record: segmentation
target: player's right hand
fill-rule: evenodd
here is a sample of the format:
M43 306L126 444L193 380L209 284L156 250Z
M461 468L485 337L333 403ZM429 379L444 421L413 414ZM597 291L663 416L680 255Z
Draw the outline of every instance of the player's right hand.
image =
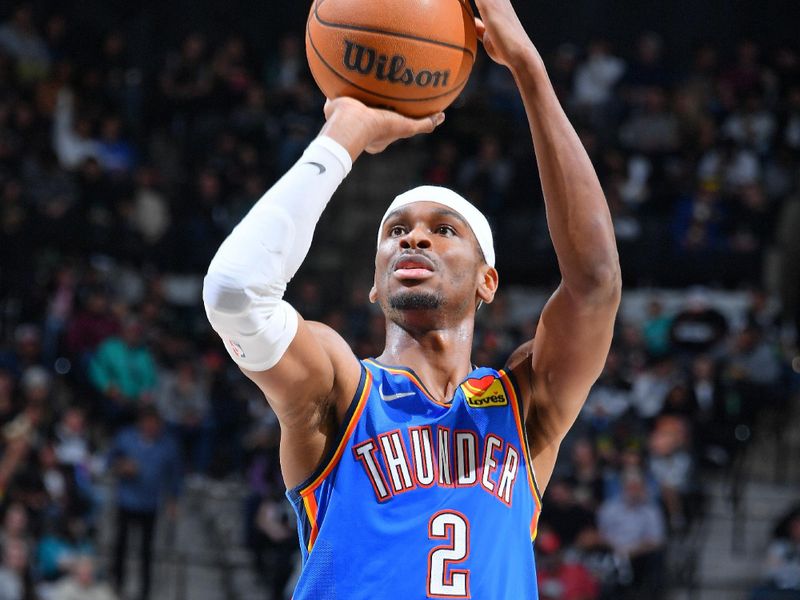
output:
M519 19L512 5L510 0L476 0L476 5L482 18L476 18L476 28L479 38L488 54L492 60L513 70L532 56L538 57L538 53Z
M420 119L412 119L391 111L369 107L352 98L344 97L327 101L324 110L327 122L321 133L335 140L347 149L353 159L365 151L371 154L380 153L396 141L432 132L446 120L443 112Z

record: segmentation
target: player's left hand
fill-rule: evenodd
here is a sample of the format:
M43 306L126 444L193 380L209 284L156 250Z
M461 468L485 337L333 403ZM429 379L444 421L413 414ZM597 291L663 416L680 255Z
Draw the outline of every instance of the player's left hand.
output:
M475 19L478 36L488 54L492 60L513 70L517 66L523 63L531 57L538 57L538 52L521 23L512 5L510 0L475 0L481 16Z

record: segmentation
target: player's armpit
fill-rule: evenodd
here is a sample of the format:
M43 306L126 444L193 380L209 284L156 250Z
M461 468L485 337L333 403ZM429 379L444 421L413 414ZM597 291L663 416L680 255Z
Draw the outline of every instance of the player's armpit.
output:
M265 394L280 423L281 429L281 464L286 485L290 488L301 482L313 472L323 458L329 442L335 435L358 387L361 375L361 366L344 339L332 329L322 324L299 319L297 333L288 349L275 367L266 371L258 372L243 371Z

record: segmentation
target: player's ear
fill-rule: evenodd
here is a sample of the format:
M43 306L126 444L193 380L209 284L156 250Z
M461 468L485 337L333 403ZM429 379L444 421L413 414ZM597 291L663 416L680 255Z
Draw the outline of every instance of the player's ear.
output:
M377 290L375 286L376 285L373 285L369 293L369 301L373 304L377 303L378 298L377 295Z
M486 304L492 303L499 285L499 276L496 269L488 265L483 265L480 270L477 294L480 301Z

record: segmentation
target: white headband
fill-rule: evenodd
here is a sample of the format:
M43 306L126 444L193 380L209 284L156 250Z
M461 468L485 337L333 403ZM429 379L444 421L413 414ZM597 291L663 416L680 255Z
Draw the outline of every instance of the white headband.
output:
M491 267L495 267L495 255L492 232L488 220L474 205L458 194L446 188L433 186L421 186L400 195L393 201L382 218L378 233L378 239L380 243L380 237L383 226L390 214L410 204L418 202L431 202L443 205L458 213L471 228L479 244L486 263Z

